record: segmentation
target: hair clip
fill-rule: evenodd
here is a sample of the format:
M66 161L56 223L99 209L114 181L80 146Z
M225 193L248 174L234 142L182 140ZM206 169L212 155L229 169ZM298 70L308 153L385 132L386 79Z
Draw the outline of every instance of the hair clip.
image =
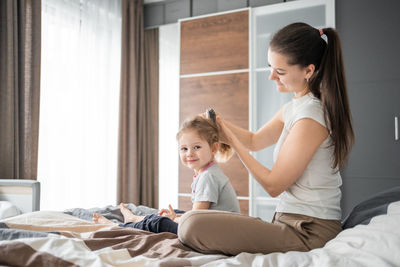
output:
M206 112L206 116L209 120L210 118L215 124L216 120L216 115L215 111L211 108L212 109L207 109Z

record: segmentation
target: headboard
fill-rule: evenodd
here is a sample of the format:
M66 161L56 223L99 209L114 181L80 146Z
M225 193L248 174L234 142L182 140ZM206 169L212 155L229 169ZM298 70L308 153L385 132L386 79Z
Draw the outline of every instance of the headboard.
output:
M29 212L36 211L40 210L40 181L21 179L0 179L0 201L8 201L16 206L24 213Z

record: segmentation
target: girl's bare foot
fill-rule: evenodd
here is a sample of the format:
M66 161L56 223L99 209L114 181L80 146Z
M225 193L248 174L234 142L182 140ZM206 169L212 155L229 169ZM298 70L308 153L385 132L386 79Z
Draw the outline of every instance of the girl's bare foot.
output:
M115 224L115 223L109 220L103 216L97 213L94 213L93 216L92 220L94 223L101 224Z
M121 203L120 204L120 210L124 217L124 223L133 222L138 222L142 220L143 220L144 216L142 216L134 215L131 211L125 204Z

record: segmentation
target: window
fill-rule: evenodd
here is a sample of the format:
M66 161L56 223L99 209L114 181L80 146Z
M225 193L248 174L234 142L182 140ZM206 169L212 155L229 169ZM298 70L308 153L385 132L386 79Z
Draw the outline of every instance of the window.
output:
M121 26L121 1L93 0L42 0L42 48L40 122L39 143L38 179L41 183L41 210L60 210L77 207L87 208L116 204L118 125L118 114L120 82Z

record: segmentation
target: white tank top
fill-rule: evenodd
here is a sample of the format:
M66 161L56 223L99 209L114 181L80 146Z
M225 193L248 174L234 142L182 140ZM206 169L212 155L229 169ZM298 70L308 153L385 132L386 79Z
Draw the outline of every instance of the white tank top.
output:
M276 209L277 212L293 213L306 215L324 219L341 220L341 210L340 206L341 194L340 186L342 185L342 180L338 169L332 169L333 157L333 147L329 147L331 139L329 135L319 147L302 175L285 191L279 196L280 200ZM283 106L282 111L284 126L280 138L276 144L273 157L275 163L281 147L295 122L303 118L311 118L327 128L324 117L323 107L320 100L314 97L311 93L293 100Z

